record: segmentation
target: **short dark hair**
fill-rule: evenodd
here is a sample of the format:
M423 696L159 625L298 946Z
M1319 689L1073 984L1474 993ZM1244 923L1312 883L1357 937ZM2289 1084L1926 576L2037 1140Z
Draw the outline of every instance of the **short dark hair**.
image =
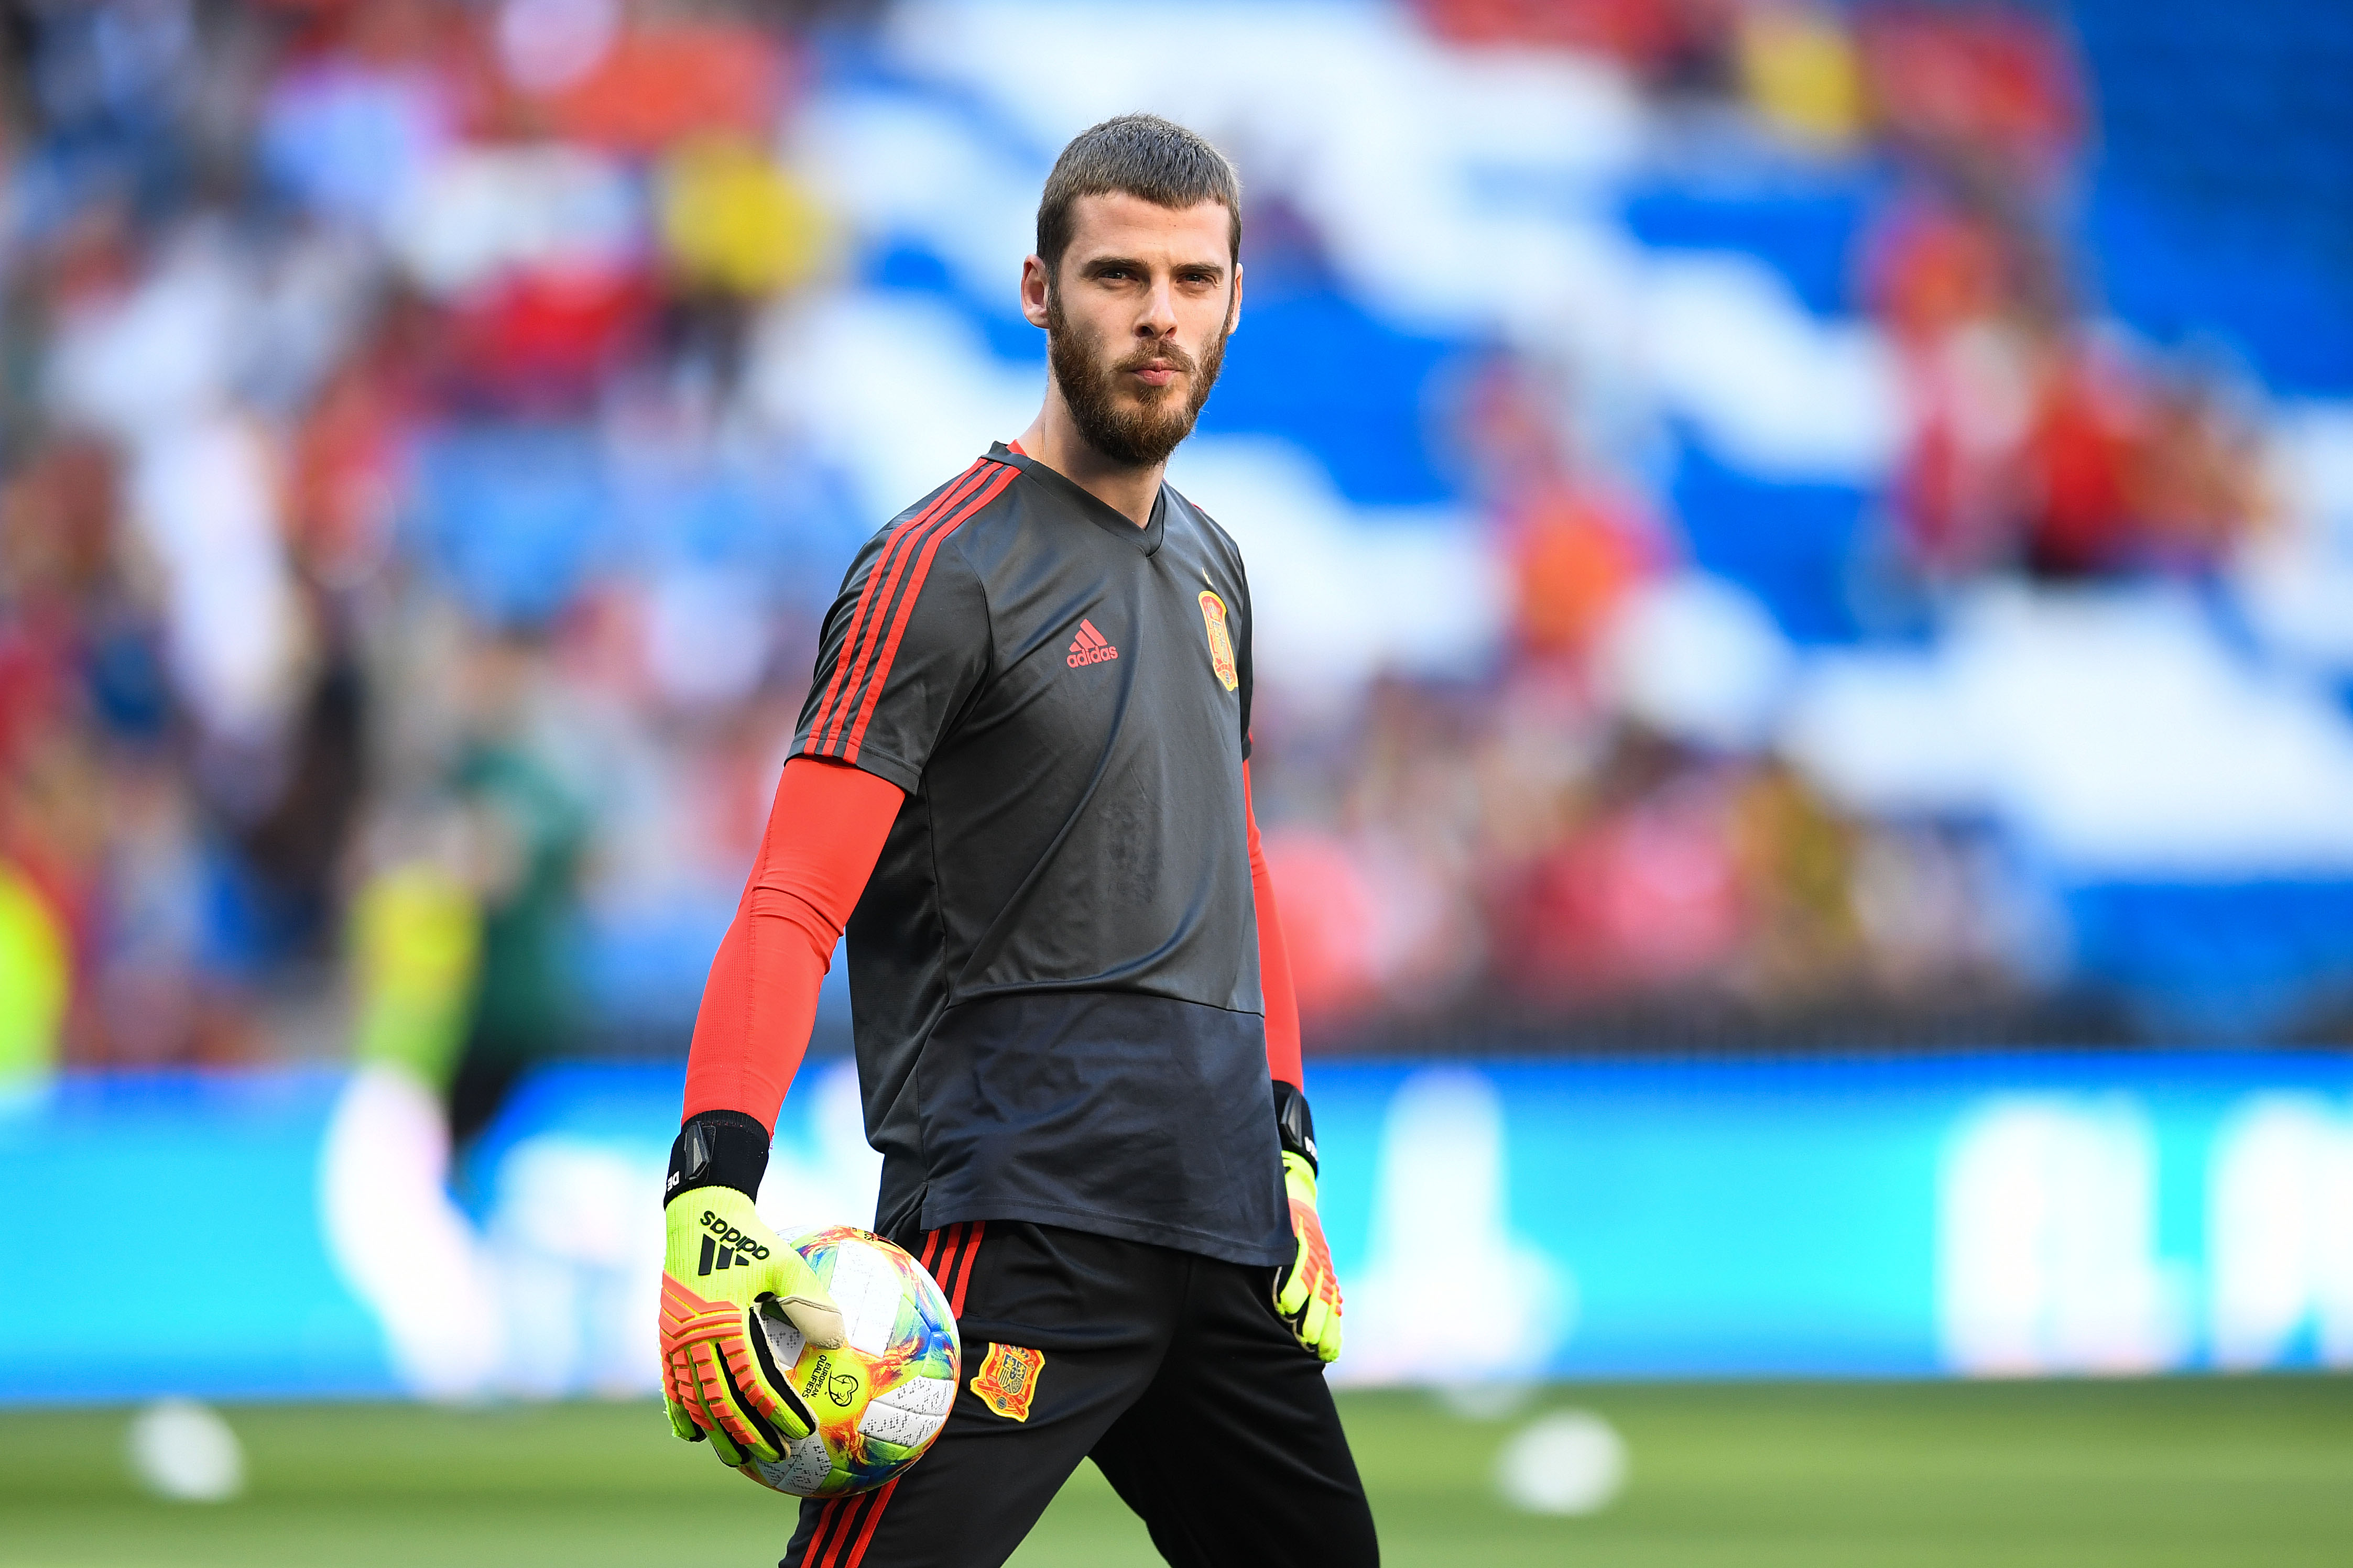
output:
M1214 200L1229 211L1229 248L1238 261L1242 223L1239 177L1230 163L1210 142L1186 128L1157 115L1134 112L1099 123L1072 139L1062 151L1046 182L1037 216L1037 253L1054 275L1072 237L1074 207L1080 197L1122 193L1161 206L1181 210Z

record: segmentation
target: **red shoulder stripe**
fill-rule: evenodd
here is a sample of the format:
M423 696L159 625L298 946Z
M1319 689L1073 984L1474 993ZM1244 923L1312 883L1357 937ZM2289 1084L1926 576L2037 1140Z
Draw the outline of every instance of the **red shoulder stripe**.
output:
M882 645L862 701L840 754L843 761L854 762L940 542L988 505L1008 486L1019 470L1004 465L997 474L951 515L928 530L905 591L901 595L887 639Z
M825 729L828 713L840 691L852 650L859 643L861 626L867 623L880 584L892 560L903 542L942 511L952 506L976 479L989 461L983 458L949 483L928 507L894 531L868 574L829 682L812 727L808 751L818 751L817 742ZM879 623L880 614L875 612L872 618Z
M822 738L853 664L857 662L855 651L871 641L873 628L879 625L888 600L888 582L895 575L893 565L921 530L955 504L983 479L988 461L984 458L949 483L927 507L892 531L870 571L837 658L833 676L812 728L807 752L822 751ZM855 690L854 680L846 689Z
M868 582L871 589L879 582L879 593L871 599L871 612L863 616L856 637L845 639L843 654L846 658L853 640L859 648L854 663L849 664L847 683L841 688L841 700L811 732L809 750L854 760L854 751L839 751L849 713L854 708L893 604L912 605L915 591L921 588L921 574L908 580L908 590L902 596L900 588L911 562L916 560L918 549L945 528L952 528L968 515L964 508L977 488L983 488L984 478L972 470L958 479L955 496L946 496L893 535ZM928 552L920 557L926 571L930 558ZM861 610L870 609L866 599L861 597Z

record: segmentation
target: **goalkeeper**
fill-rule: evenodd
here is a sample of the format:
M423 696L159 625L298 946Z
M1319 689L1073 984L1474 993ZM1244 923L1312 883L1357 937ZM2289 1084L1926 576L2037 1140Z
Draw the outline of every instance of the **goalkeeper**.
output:
M754 1209L776 1112L805 1047L822 976L845 930L867 1133L884 1158L875 1228L918 1256L947 1293L963 1330L964 1380L941 1437L917 1465L873 1493L805 1503L783 1568L997 1564L1009 1556L1081 1458L1092 1457L1176 1564L1375 1564L1375 1529L1323 1370L1341 1351L1341 1303L1316 1213L1316 1147L1302 1085L1296 1007L1249 787L1253 614L1238 546L1162 477L1167 456L1194 426L1240 311L1240 197L1231 166L1200 138L1161 119L1132 115L1092 128L1066 147L1047 183L1021 283L1023 310L1047 335L1050 375L1038 418L878 533L859 554L824 625L816 671L754 869L705 988L669 1179L660 1340L672 1426L728 1461L773 1456L809 1427L749 1318L768 1299L817 1344L839 1342L840 1312Z

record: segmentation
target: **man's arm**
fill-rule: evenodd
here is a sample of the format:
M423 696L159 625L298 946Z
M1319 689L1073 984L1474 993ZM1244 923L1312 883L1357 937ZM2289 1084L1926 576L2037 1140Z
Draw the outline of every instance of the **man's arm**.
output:
M1294 987L1272 885L1256 823L1248 762L1243 769L1247 838L1259 936L1267 1050L1286 1193L1298 1250L1276 1284L1276 1306L1303 1347L1328 1363L1338 1356L1341 1343L1341 1298L1317 1210L1318 1163L1312 1121L1304 1095L1300 1027Z
M659 1324L666 1401L673 1430L687 1440L708 1440L725 1463L774 1458L813 1428L813 1418L772 1358L755 1314L769 1305L820 1347L841 1343L841 1313L807 1264L761 1220L754 1205L779 1105L804 1055L830 955L874 866L903 796L896 784L845 763L796 758L785 766L757 859L708 981L690 1050L683 1123L673 1147L664 1194L667 1239Z
M712 1111L736 1111L772 1130L779 1106L806 1051L821 984L837 943L871 873L904 796L895 784L850 764L797 757L785 766L757 858L710 973L691 1039L684 1105L686 1120Z
M1292 971L1271 876L1255 816L1250 763L1243 763L1243 777L1248 849L1258 931L1268 1058L1271 1078L1297 1089L1303 1086L1300 1023Z

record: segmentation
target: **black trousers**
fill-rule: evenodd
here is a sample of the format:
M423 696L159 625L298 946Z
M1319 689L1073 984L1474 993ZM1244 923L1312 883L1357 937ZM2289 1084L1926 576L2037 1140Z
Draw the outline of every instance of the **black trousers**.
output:
M893 1238L925 1260L958 1310L963 1356L961 1386L946 1424L930 1451L889 1485L860 1496L803 1503L797 1530L779 1568L995 1568L1012 1553L1082 1458L1090 1457L1146 1526L1163 1558L1183 1568L1375 1568L1379 1554L1370 1511L1319 1361L1301 1348L1271 1308L1271 1269L1229 1264L1168 1248L1021 1222L990 1221ZM997 1403L1027 1415L1002 1415L975 1391L976 1380L997 1389ZM999 1345L1036 1354L1001 1353L995 1377L987 1373L990 1350Z

